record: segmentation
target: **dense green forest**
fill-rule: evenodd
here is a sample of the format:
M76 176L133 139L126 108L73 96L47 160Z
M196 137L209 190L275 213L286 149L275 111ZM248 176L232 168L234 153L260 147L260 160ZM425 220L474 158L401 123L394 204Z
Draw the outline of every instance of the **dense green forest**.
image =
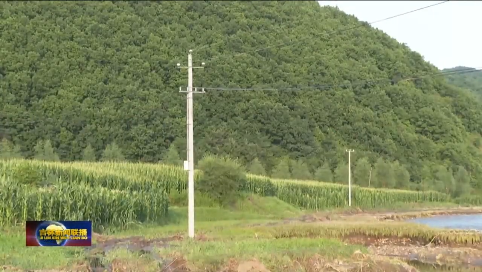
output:
M235 91L209 90L204 94L195 95L195 155L197 160L208 152L238 158L253 171L279 177L314 178L340 174L347 159L346 148L355 149L352 159L355 169L355 182L363 182L373 175L381 181L378 186L395 187L398 180L411 180L410 187L454 191L458 182L482 187L482 157L481 153L482 105L458 87L450 84L444 78L427 76L414 80L402 79L438 73L438 69L424 61L422 56L383 33L332 7L320 7L317 2L205 2L199 1L173 2L43 2L1 2L0 15L0 137L10 140L10 153L18 156L42 158L44 153L55 152L60 160L98 159L114 154L131 161L156 162L178 155L185 158L186 98L178 89L188 84L186 71L176 69L176 62L186 65L188 49L194 49L194 64L206 63L206 70L195 70L194 86L237 88L279 88L275 91Z
M443 70L444 73L450 73L446 77L449 82L450 83L461 88L464 88L469 90L479 97L482 101L482 70L474 68L459 66L452 68Z

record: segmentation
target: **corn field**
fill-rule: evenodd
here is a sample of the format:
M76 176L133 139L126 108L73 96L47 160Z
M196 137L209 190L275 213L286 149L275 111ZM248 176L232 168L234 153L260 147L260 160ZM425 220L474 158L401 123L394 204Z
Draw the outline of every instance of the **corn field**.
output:
M337 184L308 181L279 180L271 179L264 177L248 175L248 191L267 196L275 196L281 200L298 207L311 210L319 210L329 208L339 208L348 206L348 186ZM356 186L352 186L352 205L356 207L365 208L376 208L383 207L398 203L416 203L439 202L447 202L451 201L450 195L431 191L421 192L401 190L397 190L366 188Z
M0 213L0 225L8 225L27 220L92 220L94 224L124 226L131 222L160 222L166 219L168 212L168 195L172 192L184 192L187 188L187 173L180 167L153 164L119 163L90 163L78 162L66 163L20 160L0 161ZM261 176L247 175L248 181L244 191L264 196L275 196L284 201L300 208L312 210L347 207L348 187L343 185L309 181L277 180ZM354 207L375 208L398 203L447 202L452 201L448 195L430 191L422 192L365 188L352 186L352 202ZM44 184L43 186L30 186L24 184L15 178L15 171L21 166L27 166L36 171ZM195 181L203 174L196 172Z

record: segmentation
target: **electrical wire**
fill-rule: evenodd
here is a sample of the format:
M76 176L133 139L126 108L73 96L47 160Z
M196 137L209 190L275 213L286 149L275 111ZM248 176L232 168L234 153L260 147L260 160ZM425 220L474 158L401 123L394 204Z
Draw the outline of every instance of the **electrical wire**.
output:
M327 90L337 88L345 88L368 85L373 86L385 84L392 84L404 81L412 81L427 78L443 76L459 74L464 74L478 72L482 72L482 67L478 67L476 68L469 68L453 70L422 75L409 77L396 80L384 78L377 79L371 80L367 80L345 83L337 84L333 84L315 85L298 87L282 88L259 88L255 87L245 88L214 87L196 87L198 88L202 88L206 91L272 91L297 91L320 90Z
M321 33L317 35L312 36L303 38L296 41L285 42L279 44L248 51L253 53L276 47L293 45L303 41L307 39L312 39L320 35L325 35L330 36L328 35L338 34L347 31L367 26L364 24L360 24L358 25L341 29L326 33ZM406 15L412 13L429 8L449 2L449 0L448 0L422 7L417 9L406 12L375 21L368 23L368 25L372 25ZM212 62L222 57L226 57L226 55L220 55L204 62L207 63ZM235 57L248 54L246 52L242 52L233 55L230 57ZM208 46L208 44L197 49L198 50L202 49ZM322 37L325 38L327 37Z

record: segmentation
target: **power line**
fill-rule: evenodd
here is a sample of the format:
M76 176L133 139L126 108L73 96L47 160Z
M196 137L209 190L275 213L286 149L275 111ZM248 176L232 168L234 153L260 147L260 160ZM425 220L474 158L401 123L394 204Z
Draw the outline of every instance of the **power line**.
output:
M254 87L246 88L240 88L218 87L201 87L205 90L218 91L297 91L320 90L327 90L339 87L340 88L355 87L359 86L372 85L392 84L398 82L406 81L410 81L427 78L443 76L460 74L464 74L478 72L482 72L482 67L475 68L470 68L454 70L444 72L440 72L416 76L409 77L396 80L384 78L369 80L364 80L353 82L334 84L313 85L309 86L305 86L299 87L299 86L283 88L261 88Z
M303 41L307 39L312 39L320 35L325 35L327 36L340 33L351 30L357 29L365 26L365 24L358 25L333 31L333 32L324 33L320 33L317 35L312 36L303 38L296 41L285 42L279 44L248 51L249 52L257 52L265 50L271 48L278 47L286 45L292 45ZM412 13L429 8L449 2L449 0L441 2L422 7L417 9L406 12L375 21L368 23L368 25L372 25L406 15ZM246 55L247 52L243 52L232 55L232 57L236 57L242 55ZM220 55L217 57L215 57L207 61L212 62L217 59L227 55ZM196 49L199 50L212 45L206 45Z

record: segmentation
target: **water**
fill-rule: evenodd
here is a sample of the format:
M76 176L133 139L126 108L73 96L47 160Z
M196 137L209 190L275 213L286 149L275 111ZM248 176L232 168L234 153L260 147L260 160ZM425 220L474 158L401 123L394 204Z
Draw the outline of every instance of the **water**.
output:
M482 231L482 215L476 214L478 215L458 215L444 216L440 216L425 218L420 218L409 220L409 222L419 223L422 224L437 228L443 228L465 230L475 230Z

